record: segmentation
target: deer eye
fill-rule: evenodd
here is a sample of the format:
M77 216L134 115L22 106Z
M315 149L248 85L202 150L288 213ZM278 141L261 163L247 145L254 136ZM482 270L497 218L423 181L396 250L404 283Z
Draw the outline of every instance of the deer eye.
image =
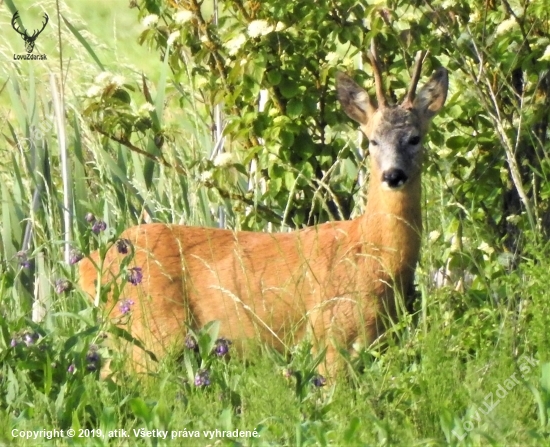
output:
M414 146L420 143L420 136L414 136L409 139L408 144Z
M375 146L379 145L377 144L379 143L375 140L369 140L369 144Z

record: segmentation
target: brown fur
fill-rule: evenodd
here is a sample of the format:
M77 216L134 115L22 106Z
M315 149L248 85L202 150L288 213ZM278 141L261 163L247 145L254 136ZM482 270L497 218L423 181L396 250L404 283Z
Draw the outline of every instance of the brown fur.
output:
M143 282L137 286L126 284L119 299L131 298L135 302L128 325L130 332L158 357L174 346L182 346L188 325L197 329L213 319L221 322L220 335L234 341L258 338L279 348L295 342L309 332L320 346L327 345L327 365L334 365L337 346L349 348L358 338L369 344L382 333L388 320L397 317L395 295L410 291L419 254L421 234L421 152L408 158L406 152L396 140L394 126L401 132L425 132L432 105L436 112L444 104L446 88L446 72L443 81L433 78L420 94L424 108L420 110L393 108L375 109L362 89L345 75L338 75L339 97L347 114L359 122L369 138L376 136L380 152L372 157L366 212L353 221L328 223L290 233L258 233L164 224L150 224L132 227L119 236L132 241L136 254L129 265L143 268ZM396 145L393 164L407 173L409 179L401 188L389 188L383 182L379 162L391 145ZM99 264L98 251L80 264L81 287L95 297L97 272L92 261ZM117 276L122 257L113 246L108 252L103 267L102 282L106 282ZM120 308L109 301L110 318L120 318ZM134 350L135 364L143 364L147 358L141 350ZM388 127L393 110L406 118ZM444 93L442 99L433 93L433 83Z

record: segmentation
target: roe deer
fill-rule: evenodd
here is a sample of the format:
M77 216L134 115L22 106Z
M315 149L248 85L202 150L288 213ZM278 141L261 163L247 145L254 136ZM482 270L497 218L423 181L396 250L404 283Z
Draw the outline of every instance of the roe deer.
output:
M131 241L135 255L127 267L140 267L144 276L140 285L122 284L121 299L131 299L135 304L127 320L128 331L158 358L170 348L182 346L187 327L197 328L212 320L220 320L220 335L235 342L256 337L278 348L309 333L317 347L327 346L326 364L332 372L338 347L350 348L355 341L372 342L384 331L385 325L397 316L396 296L406 296L412 289L421 240L421 197L422 141L431 119L444 105L448 87L448 75L444 68L437 69L424 87L415 95L422 64L422 54L417 55L411 84L402 105L388 105L384 94L375 47L371 45L370 57L375 79L377 103L346 74L337 73L337 94L344 111L356 122L369 140L370 174L366 210L362 216L350 221L332 222L289 233L259 233L156 223L131 227L119 237ZM124 256L111 247L102 265L97 251L80 263L81 287L100 302L96 282L100 278L104 283L118 277ZM110 317L121 324L120 315L129 309L114 304L111 296L109 300ZM134 346L134 364L141 370L149 357ZM99 275L96 266L103 266Z

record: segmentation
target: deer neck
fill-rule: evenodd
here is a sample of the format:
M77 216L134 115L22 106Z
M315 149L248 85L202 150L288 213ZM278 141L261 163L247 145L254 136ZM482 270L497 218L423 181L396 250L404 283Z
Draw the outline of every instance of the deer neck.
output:
M364 215L356 221L361 235L362 251L381 264L382 269L386 270L389 278L404 283L412 282L415 267L418 260L421 238L422 225L421 202L421 180L419 175L408 183L399 191L385 189L379 181L381 174L371 169L371 180L367 196L367 205Z

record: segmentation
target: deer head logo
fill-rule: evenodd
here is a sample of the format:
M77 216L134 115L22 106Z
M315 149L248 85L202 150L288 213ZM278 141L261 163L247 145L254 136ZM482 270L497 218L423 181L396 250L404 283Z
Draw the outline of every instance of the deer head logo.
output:
M47 24L49 19L48 14L44 13L45 22L40 30L35 30L32 35L28 34L27 30L21 31L18 27L16 21L19 17L17 10L13 16L11 23L15 31L21 35L25 43L26 50L29 54L33 52L35 44L37 38L45 28Z

